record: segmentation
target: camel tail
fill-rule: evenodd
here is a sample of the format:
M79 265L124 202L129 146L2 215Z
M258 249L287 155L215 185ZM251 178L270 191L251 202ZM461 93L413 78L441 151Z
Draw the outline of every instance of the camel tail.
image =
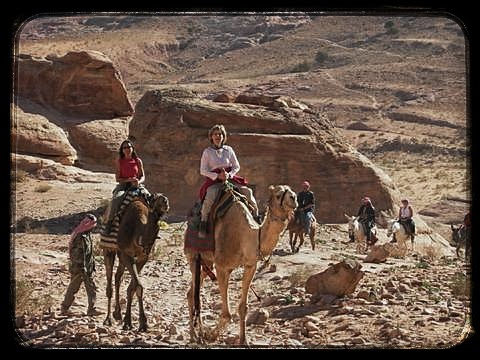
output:
M195 322L200 316L200 285L201 259L201 255L198 253L195 258L195 267L194 288L194 314Z

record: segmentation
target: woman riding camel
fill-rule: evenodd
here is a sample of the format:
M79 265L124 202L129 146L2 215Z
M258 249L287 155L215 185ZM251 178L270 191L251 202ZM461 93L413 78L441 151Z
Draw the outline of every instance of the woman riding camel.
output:
M116 166L116 178L117 184L113 191L113 196L105 215L104 226L104 233L109 235L113 220L123 200L124 196L129 189L138 188L148 196L149 194L147 190L143 185L145 178L142 160L140 158L135 151L133 143L129 140L124 140L121 144L119 150L119 157Z
M225 144L227 139L227 134L224 126L216 124L208 131L208 138L211 144L209 147L205 148L202 154L200 166L200 174L205 177L205 181L200 190L199 197L203 202L201 210L201 219L199 227L198 238L206 238L208 216L212 206L220 190L225 182L229 182L236 186L242 194L246 196L247 200L254 209L254 217L258 220L258 207L251 189L247 187L247 183L246 179L236 175L240 169L239 163L233 148Z

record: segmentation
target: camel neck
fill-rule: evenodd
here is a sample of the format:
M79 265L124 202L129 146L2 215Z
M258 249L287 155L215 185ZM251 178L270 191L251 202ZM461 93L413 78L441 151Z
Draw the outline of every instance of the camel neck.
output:
M277 216L275 216L272 212L269 208L267 215L263 224L262 224L259 242L260 254L262 256L268 256L272 253L278 242L281 232L285 229L286 225L286 221Z

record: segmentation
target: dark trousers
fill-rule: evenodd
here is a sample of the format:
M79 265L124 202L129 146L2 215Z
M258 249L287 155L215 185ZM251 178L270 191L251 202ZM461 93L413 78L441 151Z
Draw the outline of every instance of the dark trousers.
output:
M93 309L95 306L96 297L96 293L97 289L93 279L92 275L88 275L83 272L76 273L72 273L70 281L64 299L62 303L62 309L68 310L74 301L75 295L83 282L86 290L88 301L88 309Z

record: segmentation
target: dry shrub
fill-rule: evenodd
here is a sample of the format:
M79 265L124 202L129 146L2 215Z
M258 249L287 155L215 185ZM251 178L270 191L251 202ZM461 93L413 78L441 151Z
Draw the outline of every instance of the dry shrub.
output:
M432 244L428 244L430 245L425 245L420 249L423 251L421 251L429 261L432 261L438 259L442 257L442 253L440 249L436 246Z
M18 182L20 183L25 181L28 175L29 174L25 171L23 170L19 170L15 172L12 171L12 178L14 178L16 182Z
M35 296L34 290L35 286L33 282L26 279L17 279L15 283L15 306L16 314L25 314L40 313L48 310L55 305L55 299L48 294L43 294L40 296Z

